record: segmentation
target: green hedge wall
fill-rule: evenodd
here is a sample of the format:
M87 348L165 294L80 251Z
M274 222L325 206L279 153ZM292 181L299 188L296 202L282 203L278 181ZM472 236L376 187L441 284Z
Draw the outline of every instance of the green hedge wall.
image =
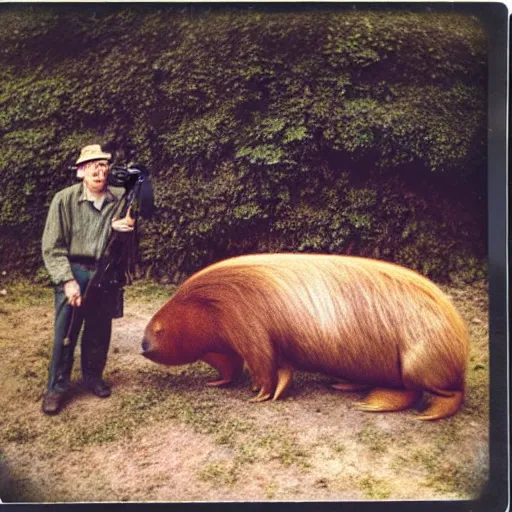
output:
M271 7L216 7L201 5L16 5L0 7L0 260L4 269L34 274L41 268L40 239L47 209L54 193L75 180L67 167L74 162L82 145L98 142L115 152L118 162L140 161L152 170L157 210L154 220L141 222L140 268L148 275L178 281L193 271L217 259L241 253L279 250L360 254L396 261L439 279L457 276L469 280L484 274L486 253L486 150L487 60L486 35L476 18L464 14L391 11L370 11Z

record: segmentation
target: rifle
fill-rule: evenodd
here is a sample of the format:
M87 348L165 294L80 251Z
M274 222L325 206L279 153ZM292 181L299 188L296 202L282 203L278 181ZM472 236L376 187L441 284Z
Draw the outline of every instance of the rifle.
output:
M128 272L127 251L127 244L134 241L132 237L135 233L125 234L112 230L101 256L98 261L97 269L87 284L80 308L85 308L93 299L100 300L107 294L109 300L109 312L113 318L119 318L123 316L123 287L126 282L126 276ZM118 218L124 218L131 207L137 200L140 217L148 218L152 216L154 208L153 191L148 170L141 165L124 167L120 166L113 167L108 176L108 183L113 186L121 186L125 188L125 192L121 198L120 204L122 207ZM78 317L74 306L69 329L64 341L65 346L70 344L72 334L77 335L76 330ZM110 309L113 305L115 309Z

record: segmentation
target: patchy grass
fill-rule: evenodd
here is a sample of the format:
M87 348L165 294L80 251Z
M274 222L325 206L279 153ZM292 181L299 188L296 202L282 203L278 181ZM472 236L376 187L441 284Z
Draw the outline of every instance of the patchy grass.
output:
M2 438L8 442L19 443L25 443L29 442L33 440L37 437L37 433L33 432L27 425L19 425L10 425L4 428L2 432Z
M199 478L204 481L211 482L217 485L234 485L238 478L237 465L232 463L231 461L226 461L222 462L215 462L207 465L203 470L199 472Z
M488 362L478 362L474 360L477 358L471 358L467 374L467 386L468 392L464 407L472 413L483 417L487 417L489 413L489 403L488 399L489 395L489 373Z
M278 488L277 484L273 482L269 483L271 484L268 484L265 490L265 497L269 500L274 500L276 496L276 492Z
M274 430L262 436L257 443L257 447L263 449L262 451L265 457L270 453L270 460L276 459L285 466L296 465L303 469L309 469L311 465L308 459L309 454L309 450L298 442L295 435L288 430Z
M346 452L346 448L345 444L338 442L336 442L332 444L331 447L334 453L338 455L342 455Z
M438 470L434 472L426 478L426 484L436 490L442 493L449 492L461 492L461 490L471 495L477 495L482 486L482 477L481 472L476 472L469 470L466 463L455 461L451 462L445 462L438 465Z
M0 332L5 333L0 343L0 378L4 384L0 405L0 459L9 469L9 475L0 476L0 497L6 488L16 499L78 501L94 496L98 500L254 500L434 499L471 498L481 490L488 472L488 349L485 287L481 284L448 290L469 326L472 339L466 401L462 410L452 418L433 423L414 421L414 411L396 414L367 414L350 407L358 394L332 392L327 376L297 372L288 399L251 405L247 401L252 395L247 374L226 390L204 386L217 372L203 362L175 368L159 366L140 357L132 342L144 328L147 318L171 296L174 286L138 281L126 291L126 316L115 324L106 378L114 382L114 394L106 401L86 394L80 384L79 348L76 352L71 403L55 418L40 414L40 400L45 387L52 342L53 292L50 287L14 283L7 296L0 298ZM76 489L76 481L84 482L84 487Z
M447 492L454 493L463 491L471 495L477 494L483 483L483 473L486 466L485 461L481 461L484 465L477 471L471 468L469 460L465 457L461 460L455 460L446 457L446 450L438 446L428 445L417 447L410 453L410 459L414 462L416 466L424 469L425 486L426 485L442 493Z
M54 288L52 284L48 282L43 285L36 285L27 278L19 277L7 280L0 286L8 292L5 296L0 297L0 314L7 314L7 310L2 306L9 305L24 308L53 304ZM171 284L167 285L162 285L150 280L143 279L134 281L130 286L125 287L125 301L136 302L148 304L161 303L162 305L171 298L177 287Z
M362 491L365 498L371 500L385 500L389 498L391 494L391 489L389 484L386 480L374 477L370 474L367 474L359 478L358 482L358 486Z
M393 436L386 432L379 430L374 426L368 423L356 435L358 441L372 452L376 454L382 454L388 451L389 447L393 445Z
M54 291L52 286L34 286L34 284L27 279L21 278L22 279L10 280L1 286L7 291L7 295L0 297L0 307L5 304L15 306L22 308L38 306L53 300ZM4 315L5 313L5 309L3 309Z
M133 281L132 285L126 287L125 300L132 302L140 302L153 304L161 302L162 305L171 298L178 286L171 284L165 285L159 284L154 281L144 279Z

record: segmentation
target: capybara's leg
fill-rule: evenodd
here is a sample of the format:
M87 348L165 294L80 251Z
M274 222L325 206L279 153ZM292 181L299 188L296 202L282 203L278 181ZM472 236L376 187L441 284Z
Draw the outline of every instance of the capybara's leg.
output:
M233 352L231 353L223 353L209 352L200 359L202 360L216 369L219 373L220 379L212 382L208 382L207 385L212 386L221 386L226 385L232 382L232 380L240 375L243 369L243 359L237 354Z
M364 400L355 403L354 406L360 410L371 412L388 412L404 410L412 406L419 397L421 392L416 390L396 389L374 388Z
M251 402L260 402L270 399L274 392L276 383L276 368L275 357L270 340L262 335L252 338L248 335L246 346L250 348L258 346L258 351L250 350L242 354L253 382L253 390L260 390L257 396L249 400Z
M287 389L292 381L293 373L293 369L290 365L286 365L281 367L277 371L277 382L276 389L273 396L272 400L274 401L278 399Z
M421 414L417 418L421 420L435 420L447 417L455 414L460 408L463 402L464 394L462 391L442 391L442 395L433 395L428 408Z
M361 384L345 381L343 382L339 382L335 384L332 384L331 387L338 390L350 392L357 391L365 390L370 388L372 386L365 384Z
M256 391L259 389L259 392L257 396L249 400L251 402L261 402L270 399L274 390L274 380L271 375L262 374L260 373L256 374L251 371L251 366L249 365L249 370L253 377L253 384L254 382L253 390Z
M250 386L252 391L255 392L259 392L262 386L257 377L253 371L250 364L246 361L247 370L249 374L251 383Z

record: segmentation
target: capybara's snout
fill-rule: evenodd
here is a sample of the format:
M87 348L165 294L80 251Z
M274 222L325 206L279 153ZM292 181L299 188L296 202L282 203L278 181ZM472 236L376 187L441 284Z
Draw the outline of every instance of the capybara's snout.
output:
M141 344L142 354L142 355L147 356L150 351L151 353L151 344L147 338L145 337L144 337Z

